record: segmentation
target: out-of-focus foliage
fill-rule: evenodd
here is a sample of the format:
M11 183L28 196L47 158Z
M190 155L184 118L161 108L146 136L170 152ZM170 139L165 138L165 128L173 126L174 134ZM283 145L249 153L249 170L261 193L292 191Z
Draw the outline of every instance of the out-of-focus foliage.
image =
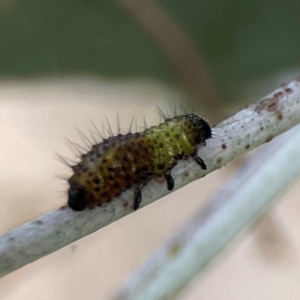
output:
M1 11L0 24L1 47L0 52L1 75L35 74L55 72L94 72L110 76L139 76L143 75L164 78L169 77L169 71L166 65L166 61L160 50L132 20L109 1L67 1L53 0L49 1L31 0L20 0L11 3L7 9Z
M125 14L112 1L56 0L5 0L0 6L0 76L36 76L42 74L65 74L85 72L93 72L101 75L114 77L143 76L156 78L172 83L175 75L172 66L159 46L129 15ZM213 77L224 92L232 91L237 87L241 88L247 81L267 76L278 71L300 66L300 2L296 0L279 1L275 0L213 0L189 1L165 0L160 2L178 22L201 51L212 72Z

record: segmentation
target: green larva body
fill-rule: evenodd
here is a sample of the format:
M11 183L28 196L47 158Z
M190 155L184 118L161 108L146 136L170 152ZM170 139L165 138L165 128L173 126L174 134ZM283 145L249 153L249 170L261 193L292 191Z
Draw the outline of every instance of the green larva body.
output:
M211 137L211 129L208 123L203 119L193 114L186 114L167 119L160 125L151 127L142 132L138 133L113 136L107 139L104 139L101 143L93 145L91 149L88 153L82 155L81 160L78 164L72 167L74 174L70 177L69 182L70 187L68 193L69 198L68 203L71 208L75 210L82 210L86 208L92 208L97 205L100 206L104 203L111 201L118 196L124 191L132 187L135 187L134 206L135 211L139 207L142 197L141 190L149 181L155 177L165 176L167 181L167 186L169 190L173 189L174 183L171 173L171 169L177 164L179 160L184 160L190 157L194 158L204 170L207 167L201 158L197 157L197 147Z

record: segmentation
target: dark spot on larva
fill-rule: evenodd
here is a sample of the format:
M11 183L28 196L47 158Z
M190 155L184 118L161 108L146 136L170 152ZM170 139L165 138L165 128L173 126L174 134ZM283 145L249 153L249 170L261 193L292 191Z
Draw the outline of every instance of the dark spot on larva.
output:
M141 170L145 172L146 170L147 172L148 168L146 165L142 167Z
M163 143L160 143L159 146L161 148L165 147L164 146Z
M175 145L171 148L175 151L178 149L177 145Z
M222 160L222 158L219 157L219 159L218 157L216 161L217 165L221 164Z
M176 138L174 139L180 139L180 135L178 134L177 133L174 137Z
M132 151L132 153L134 156L138 156L139 154L139 150L135 149L138 151Z
M61 210L67 210L68 208L68 206L64 205L65 206L61 206L60 209Z
M265 142L267 143L271 141L273 138L274 137L270 135L266 140Z
M131 181L135 184L139 184L140 183L140 179L139 178L135 178Z
M165 135L167 137L171 136L170 135L169 132L166 132Z
M119 189L120 188L120 184L117 182L116 181L113 185L113 186L115 189Z
M103 159L102 163L105 163L103 164L107 163L107 159Z
M99 183L100 185L100 179L96 177L93 179L93 182L98 185Z
M124 202L123 204L123 208L125 208L130 204L128 202Z
M93 172L89 171L91 172L88 172L88 176L91 177L93 176Z
M165 164L158 164L157 168L160 170L164 170L165 166Z
M110 172L111 172L115 169L114 168L109 166L108 168L107 166L107 170Z
M292 93L292 89L290 88L286 88L285 91L287 93Z
M109 181L114 181L114 177L111 175L109 175L108 178Z
M264 129L264 127L260 127L260 130L263 131Z
M101 195L101 197L105 197L104 198L108 196L108 192L102 192Z
M82 169L82 173L83 171L84 173L88 171L88 168L87 167L83 167Z
M283 118L283 116L281 112L280 112L278 113L277 114L277 119L281 121Z
M100 188L99 187L95 187L95 192L98 192L96 193L100 192Z
M102 156L100 155L102 154L98 153L96 154L97 158L100 158Z
M11 242L15 241L15 238L14 237L10 237L9 240Z
M40 220L38 220L37 219L36 224L41 225L44 223Z
M227 145L223 143L221 147L222 147L223 150L227 149Z
M249 149L250 147L250 145L248 143L245 147L245 149Z

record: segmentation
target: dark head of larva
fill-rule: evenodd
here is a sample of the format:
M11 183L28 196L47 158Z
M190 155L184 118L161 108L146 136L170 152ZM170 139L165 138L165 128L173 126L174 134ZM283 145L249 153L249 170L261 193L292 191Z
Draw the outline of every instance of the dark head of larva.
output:
M87 206L87 204L85 198L86 193L85 192L84 188L82 188L76 184L75 183L72 179L72 176L69 180L70 187L68 191L68 204L70 208L76 211L80 211L84 210Z
M194 114L188 114L187 113L186 118L192 124L191 129L191 135L193 140L192 142L196 145L201 143L205 143L206 140L212 138L212 131L210 125L202 118L201 118Z

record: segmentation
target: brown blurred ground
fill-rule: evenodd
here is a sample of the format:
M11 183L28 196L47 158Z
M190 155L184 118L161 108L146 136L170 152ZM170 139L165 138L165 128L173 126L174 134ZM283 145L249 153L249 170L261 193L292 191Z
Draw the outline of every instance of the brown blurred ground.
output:
M150 125L158 123L159 119L155 111L157 105L163 108L170 107L170 103L179 102L178 95L153 82L108 82L93 78L50 79L22 82L0 82L0 137L1 141L0 154L0 191L1 195L0 218L0 234L67 202L66 201L66 184L54 176L68 176L68 169L55 159L55 152L73 157L65 142L64 137L80 142L76 126L87 134L93 120L101 130L101 122L107 114L111 124L116 126L116 111L120 116L121 123L126 131L132 117L137 115L138 123L143 127L143 115ZM132 272L173 232L186 220L201 203L221 187L232 174L235 166L231 165L214 173L99 231L5 277L0 279L0 299L102 299L117 288L120 283ZM299 215L300 208L299 197L300 183L286 194L280 202L254 230L244 235L216 261L214 265L204 278L196 280L183 299L231 299L235 300L276 299L300 299L298 284L300 276L300 265L299 261L300 247Z

